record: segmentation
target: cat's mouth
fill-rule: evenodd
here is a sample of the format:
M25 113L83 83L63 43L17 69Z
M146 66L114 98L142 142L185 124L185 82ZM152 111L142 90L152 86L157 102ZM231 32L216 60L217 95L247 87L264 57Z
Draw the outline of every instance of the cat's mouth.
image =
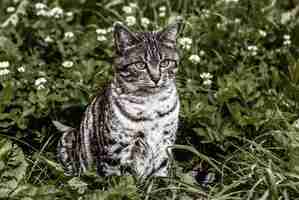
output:
M146 86L148 87L144 87L139 89L135 92L135 94L143 96L144 95L159 93L161 91L161 87L159 86Z
M143 88L148 92L153 92L151 93L159 92L161 88L159 87L161 86L149 86L151 87Z

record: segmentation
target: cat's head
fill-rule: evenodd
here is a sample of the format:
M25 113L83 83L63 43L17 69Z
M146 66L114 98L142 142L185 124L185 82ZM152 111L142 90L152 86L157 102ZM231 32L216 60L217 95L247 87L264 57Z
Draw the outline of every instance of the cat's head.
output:
M120 86L130 92L146 92L144 93L158 92L162 89L165 88L174 83L179 61L179 54L176 45L176 38L182 23L182 19L178 19L174 23L169 25L161 31L149 32L132 32L124 25L118 22L114 23L114 37L117 56L115 62L115 78Z

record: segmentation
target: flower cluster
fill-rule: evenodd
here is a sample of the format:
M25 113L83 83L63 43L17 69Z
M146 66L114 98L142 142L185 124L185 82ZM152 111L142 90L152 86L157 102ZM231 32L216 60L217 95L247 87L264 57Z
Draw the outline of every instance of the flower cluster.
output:
M238 3L240 1L238 0L222 0L226 3Z
M132 26L136 24L136 18L133 16L127 16L125 20L125 22L126 22L128 26Z
M107 39L105 35L107 34L108 30L99 28L97 29L96 30L97 36L97 40L101 42L108 40Z
M141 20L141 25L146 28L147 28L150 23L150 20L148 18L144 17L142 17Z
M233 21L234 22L232 23L239 24L241 23L241 19L239 18L235 18Z
M190 61L194 64L198 64L201 60L201 58L196 54L192 54L189 58Z
M74 34L73 32L67 31L69 32L65 32L64 37L66 39L73 39L75 35Z
M49 36L48 36L43 40L47 43L51 43L55 41Z
M166 15L166 9L167 11L166 6L162 6L160 7L159 8L159 17L165 17Z
M211 13L210 10L206 9L203 9L202 12L201 17L204 18L209 18Z
M182 47L182 48L187 50L191 49L192 41L192 39L187 37L183 37L182 39L181 37L178 41L178 42Z
M287 35L287 34L283 36L284 41L283 39L283 45L288 46L291 44L290 35Z
M18 68L17 67L17 71L23 73L21 72L25 72L25 68L26 67L22 66Z
M67 60L69 61L64 61L62 64L62 66L66 68L70 68L74 65L73 61L71 61Z
M10 65L11 64L7 61L3 61L1 62L0 63L0 76L6 75L10 73L10 71L11 70L7 69Z
M196 64L200 63L201 59L202 58L200 57L205 55L205 53L202 49L199 53L199 55L195 54L193 54L189 56L189 60L194 64Z
M37 3L35 4L36 14L38 16L49 17L53 17L57 19L62 18L64 13L63 9L62 9L59 7L55 7L51 9L48 8L47 5L46 5L42 3Z
M224 21L221 23L216 23L217 30L218 29L225 31L227 30L228 22L229 21Z
M136 12L136 10L138 7L139 6L135 3L131 3L127 6L124 6L122 9L125 14L128 15L125 19L125 21L128 26L132 26L136 24L137 21L135 16L132 15Z
M212 84L212 80L211 80L213 77L213 75L209 74L211 73L205 72L201 74L200 73L200 77L203 81L203 85L210 86Z
M41 77L35 80L35 86L36 86L38 90L44 89L45 87L45 85L44 84L48 81L43 77Z
M132 14L134 11L135 13L135 11L138 7L139 6L135 3L129 3L129 6L125 6L121 9L125 12L124 13L128 14Z
M250 50L250 52L252 56L256 56L257 54L258 49L257 46L253 45L249 45L247 48L249 52Z
M7 7L6 11L7 13L11 13L15 12L15 7L11 6L9 7Z
M267 34L264 30L260 30L258 31L260 36L262 37L266 37L267 35Z
M129 6L125 6L121 9L125 12L123 13L129 14L133 13L133 8Z
M293 126L298 129L299 129L299 119L298 119L293 122Z
M0 68L8 68L10 65L11 64L7 61L3 61L1 62L0 63Z

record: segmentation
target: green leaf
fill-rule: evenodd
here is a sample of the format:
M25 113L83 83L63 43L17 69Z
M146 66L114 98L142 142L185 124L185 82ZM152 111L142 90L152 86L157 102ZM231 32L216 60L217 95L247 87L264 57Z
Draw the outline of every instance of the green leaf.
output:
M16 190L19 185L24 177L25 176L28 165L26 161L23 153L21 149L14 144L9 140L5 138L0 136L0 156L1 160L0 181L0 198L4 198L9 197L12 192Z
M3 84L3 88L0 92L0 113L1 111L6 106L4 105L8 105L10 104L12 99L14 95L14 91L12 82L7 82Z

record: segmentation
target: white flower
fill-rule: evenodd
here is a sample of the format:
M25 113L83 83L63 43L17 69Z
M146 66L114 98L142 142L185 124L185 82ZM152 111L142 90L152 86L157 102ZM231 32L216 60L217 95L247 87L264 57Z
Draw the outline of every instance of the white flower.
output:
M192 63L196 64L200 62L201 60L201 59L198 55L194 54L190 56L189 59Z
M202 17L205 18L209 18L210 16L210 10L204 9L202 11Z
M203 9L202 12L209 15L211 12L211 11L207 9Z
M47 81L44 77L40 77L42 78L39 78L35 80L35 84L36 86L42 84L46 83Z
M68 68L70 68L75 64L71 61L64 61L62 64L63 67Z
M18 70L16 71L21 72L25 72L25 68L26 67L22 66L16 69Z
M46 9L47 7L45 4L41 3L36 3L35 6L36 9L39 10Z
M69 17L73 17L73 12L66 12L66 16Z
M11 6L6 9L7 13L11 13L15 11L15 7Z
M49 13L45 10L39 10L36 14L37 16L41 16L48 17L49 15Z
M284 42L283 40L283 45L287 46L291 44L291 41L289 40L285 40Z
M290 40L290 35L286 34L284 36L283 34L283 39L286 40Z
M136 24L136 18L133 16L128 16L128 18L127 16L125 20L128 26L132 26Z
M201 50L199 53L200 56L204 56L205 55L205 51Z
M47 36L44 40L45 42L50 43L54 42L54 40L49 36Z
M159 17L165 17L166 15L166 13L164 12L160 12L159 15Z
M160 7L159 8L160 13L161 12L165 12L166 10L166 6L162 6Z
M219 30L222 26L222 24L220 23L216 23L216 26Z
M233 21L237 24L239 24L241 21L241 19L237 18Z
M52 17L57 18L57 19L62 17L63 15L63 10L59 7L55 7L49 11L49 16Z
M102 34L103 35L107 34L107 30L98 28L97 30L96 28L96 33L98 34Z
M37 86L37 90L40 90L45 89L45 86L42 84Z
M247 48L251 53L252 56L256 56L257 54L258 49L257 46L253 45L249 45Z
M64 36L66 39L70 39L74 37L74 33L72 32L65 32Z
M246 48L250 51L257 51L258 50L257 46L253 45L250 45Z
M165 17L166 15L166 10L167 10L166 6L161 6L160 8L159 6L159 10L160 14L159 12L159 17Z
M182 49L186 49L189 50L191 47L192 43L192 39L187 37L182 37L184 38L181 38L178 40L179 44L184 48Z
M265 37L267 36L267 33L265 31L261 30L259 30L259 32L260 36Z
M208 85L208 86L212 84L212 81L209 79L207 79L203 81L203 85Z
M1 62L0 63L0 68L8 68L10 65L11 64L7 61L3 61Z
M98 37L97 35L97 40L101 42L106 41L108 39L103 35L99 35Z
M126 6L125 6L121 9L127 14L131 14L133 11L132 7Z
M212 79L213 78L213 74L212 76L211 74L207 72L204 72L200 74L200 77L203 79Z
M290 35L285 34L284 36L283 34L283 40L284 38L283 45L287 46L291 44Z
M294 121L293 124L294 127L299 129L299 119L298 119Z
M10 72L10 70L6 69L0 69L0 76L9 74Z
M236 3L240 0L224 0L225 3Z
M132 8L138 8L138 7L137 3L129 3L129 6Z
M47 81L44 77L42 77L35 80L35 87L36 85L38 90L43 89L45 88L44 83L48 82Z
M141 17L141 25L144 27L148 27L149 23L150 25L150 20L147 18L143 17L142 19Z

